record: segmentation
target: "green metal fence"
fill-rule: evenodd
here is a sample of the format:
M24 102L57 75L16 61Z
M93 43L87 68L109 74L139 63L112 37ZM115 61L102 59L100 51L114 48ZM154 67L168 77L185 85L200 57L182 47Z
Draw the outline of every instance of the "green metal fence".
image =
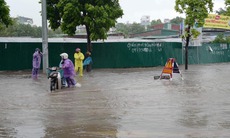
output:
M184 64L184 49L181 43L165 42L104 42L100 43L95 42L93 45L93 50L92 54L93 62L93 68L120 68L143 67L148 67L163 66L167 60L167 59L172 57L177 59L178 64ZM0 62L0 70L17 70L32 69L32 56L36 47L42 49L42 43L20 42L15 42L7 43L0 42L0 54L2 58ZM203 46L197 47L189 47L189 64L204 64L209 63L230 62L230 48L228 44L203 44ZM83 53L87 52L86 51L86 43L61 43L49 43L49 66L57 66L60 61L60 53L65 52L69 54L69 58L73 61L75 60L73 56L76 48L81 48Z

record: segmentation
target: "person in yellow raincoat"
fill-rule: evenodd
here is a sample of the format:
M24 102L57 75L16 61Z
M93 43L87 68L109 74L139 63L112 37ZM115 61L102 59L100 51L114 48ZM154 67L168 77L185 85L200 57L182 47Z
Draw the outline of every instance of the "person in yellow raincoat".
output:
M80 73L78 74L81 76L83 76L83 64L84 56L81 52L81 50L82 49L78 48L76 49L76 53L74 53L75 65L75 71Z

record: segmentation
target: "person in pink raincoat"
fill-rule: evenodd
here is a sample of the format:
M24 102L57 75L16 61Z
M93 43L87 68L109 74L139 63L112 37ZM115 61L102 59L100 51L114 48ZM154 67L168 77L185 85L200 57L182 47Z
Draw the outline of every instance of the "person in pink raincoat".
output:
M34 54L33 53L32 67L33 65L32 73L32 77L33 79L37 79L38 77L38 75L40 67L42 55L42 53L39 48L36 48Z
M81 87L81 85L80 84L76 82L75 77L76 76L73 62L69 59L68 60L68 55L67 53L64 53L60 54L60 55L62 59L62 64L61 62L62 66L61 64L63 71L63 75L67 83L68 87Z

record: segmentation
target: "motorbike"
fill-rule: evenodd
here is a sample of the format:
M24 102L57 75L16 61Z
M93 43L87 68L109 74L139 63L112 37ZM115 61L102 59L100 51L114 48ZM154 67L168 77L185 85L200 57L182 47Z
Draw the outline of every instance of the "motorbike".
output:
M61 89L63 84L62 85L62 80L61 73L59 72L63 71L59 68L57 67L49 67L51 68L47 68L47 73L49 81L50 86L50 90L51 92L56 90L57 89Z

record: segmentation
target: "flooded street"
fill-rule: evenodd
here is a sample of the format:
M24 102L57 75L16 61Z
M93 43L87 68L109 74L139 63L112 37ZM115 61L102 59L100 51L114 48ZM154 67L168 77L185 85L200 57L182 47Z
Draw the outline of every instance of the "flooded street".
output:
M78 82L82 84L82 88L67 88L50 93L46 74L41 74L37 81L30 79L30 72L0 72L0 137L3 138L98 138L226 138L230 137L230 63L224 63L222 64L194 65L189 65L187 71L184 70L184 66L180 66L184 80L181 79L179 74L174 74L172 81L166 80L154 80L154 75L160 75L163 67L124 69L96 69L89 73L84 72L84 78L76 77Z

